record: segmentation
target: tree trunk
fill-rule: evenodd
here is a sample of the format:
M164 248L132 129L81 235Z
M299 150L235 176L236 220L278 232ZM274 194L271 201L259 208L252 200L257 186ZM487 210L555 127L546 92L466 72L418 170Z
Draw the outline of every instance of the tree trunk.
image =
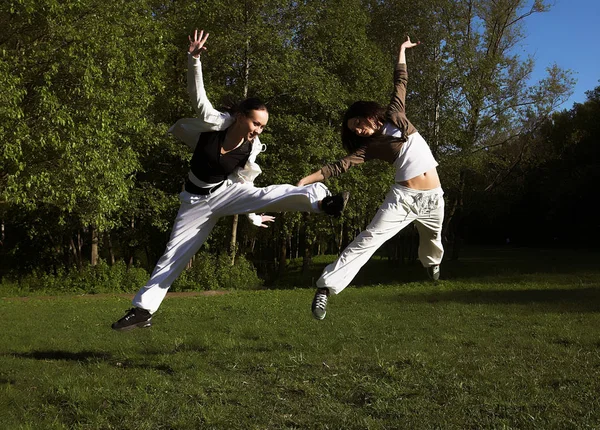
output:
M237 252L237 232L239 216L237 214L233 216L232 232L231 234L230 247L231 263L232 267L235 263L235 260Z
M112 245L112 241L111 237L110 232L105 233L105 238L107 243L109 258L110 264L112 267L115 263L115 259L114 250Z
M134 262L134 249L131 245L126 248L128 249L127 268L129 269L133 266ZM133 216L131 219L131 223L130 225L132 233L132 238L135 228L135 219Z
M440 81L441 79L439 69L436 73L434 96L434 110L433 114L432 135L433 133L432 145L430 145L432 151L432 155L437 159L438 151L440 144L440 109L441 111L440 102ZM439 61L440 50L437 46L434 50L434 62L436 65Z
M250 63L249 58L250 38L248 37L246 38L245 47L244 69L243 72L244 79L243 98L247 99L249 80L249 73ZM235 264L235 260L237 253L237 232L239 216L237 214L233 216L232 231L230 245L231 265L233 266ZM246 8L246 26L248 23L248 11Z
M342 249L343 240L344 234L343 236L344 228L344 223L340 223L339 237L337 239L337 252L338 256L342 252L343 248Z
M77 230L76 240L73 240L72 236L70 240L70 245L77 268L81 271L83 267L82 258L82 242L81 235L79 230Z
M459 228L459 224L461 220L463 205L463 199L465 184L465 172L461 171L459 178L459 186L457 191L457 195L451 198L448 211L444 221L443 233L444 231L446 233L442 236L446 239L446 245L452 249L450 257L453 260L458 259L461 243Z
M309 226L309 213L303 213L303 223L304 227L303 238L303 254L302 273L307 273L311 265L312 259L312 236L311 230Z
M5 231L5 224L3 219L1 220L0 221L0 257L2 257L4 253L4 249ZM3 276L3 269L4 268L0 267L0 283L2 282Z
M98 247L99 241L98 230L94 224L90 225L91 247L90 259L91 263L92 266L96 266L98 262Z
M302 273L308 273L309 270L312 262L312 248L309 244L305 243L303 258L302 271Z
M295 246L295 257L296 259L299 258L300 248L301 227L301 226L301 222L297 223L296 239Z
M279 255L278 268L278 276L282 276L284 274L286 266L287 254L287 247L288 237L285 237L280 239Z
M72 254L73 260L78 268L79 268L79 261L77 255L76 246L75 242L71 236L69 244L69 248Z

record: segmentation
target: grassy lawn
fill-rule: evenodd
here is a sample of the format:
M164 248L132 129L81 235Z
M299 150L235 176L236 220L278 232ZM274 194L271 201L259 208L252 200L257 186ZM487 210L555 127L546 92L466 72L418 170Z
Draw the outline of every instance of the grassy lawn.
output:
M600 267L597 253L498 250L476 253L443 266L443 280L435 284L426 282L420 267L395 268L384 261L373 261L356 281L360 288L349 288L331 299L327 318L320 323L309 316L313 289L264 290L205 297L168 298L154 318L154 328L123 333L112 332L109 325L129 307L129 299L120 296L0 299L0 429L428 429L503 428L526 429L571 429L600 428Z

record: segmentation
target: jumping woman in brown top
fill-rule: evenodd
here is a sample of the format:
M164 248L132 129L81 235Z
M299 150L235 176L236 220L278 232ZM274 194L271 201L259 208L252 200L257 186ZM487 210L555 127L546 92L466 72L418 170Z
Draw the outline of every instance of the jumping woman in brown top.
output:
M378 159L393 163L396 169L395 181L371 223L342 253L335 262L327 266L317 282L317 289L312 305L313 316L320 320L325 319L327 300L330 293L338 294L349 284L361 268L384 242L391 238L410 223L415 222L420 238L418 257L431 278L435 280L439 278L439 265L443 256L441 233L444 211L443 192L436 169L437 163L425 141L406 117L405 108L406 85L408 78L405 51L418 45L408 39L401 45L394 76L395 89L390 103L386 109L374 102L359 101L350 106L345 115L342 127L342 143L349 155L324 167L299 181L298 186L315 183L342 174L352 167L372 159Z

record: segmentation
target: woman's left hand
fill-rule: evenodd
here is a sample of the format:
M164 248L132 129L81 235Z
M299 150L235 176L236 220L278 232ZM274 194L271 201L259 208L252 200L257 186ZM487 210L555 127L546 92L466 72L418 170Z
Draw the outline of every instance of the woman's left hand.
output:
M401 45L401 49L407 49L412 48L420 44L420 43L418 40L416 43L412 42L411 41L409 36L407 34L406 41Z
M268 228L268 225L265 224L268 222L274 222L275 218L275 217L267 215L261 214L261 223L260 227L267 228Z

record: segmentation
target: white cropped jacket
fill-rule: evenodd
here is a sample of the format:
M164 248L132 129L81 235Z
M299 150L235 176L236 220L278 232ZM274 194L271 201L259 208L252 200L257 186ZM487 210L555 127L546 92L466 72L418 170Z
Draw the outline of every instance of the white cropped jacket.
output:
M207 97L203 82L202 68L200 59L188 54L187 87L190 99L197 114L197 118L182 118L169 128L168 132L188 145L194 151L201 133L211 131L218 131L226 129L233 124L234 120L233 116L226 112L221 112L215 109ZM265 150L265 145L262 144L257 136L253 141L250 156L244 167L238 168L230 174L228 179L233 182L253 184L256 177L262 172L256 161L257 155ZM254 214L249 214L250 219L253 224L259 226L261 222L261 217Z

